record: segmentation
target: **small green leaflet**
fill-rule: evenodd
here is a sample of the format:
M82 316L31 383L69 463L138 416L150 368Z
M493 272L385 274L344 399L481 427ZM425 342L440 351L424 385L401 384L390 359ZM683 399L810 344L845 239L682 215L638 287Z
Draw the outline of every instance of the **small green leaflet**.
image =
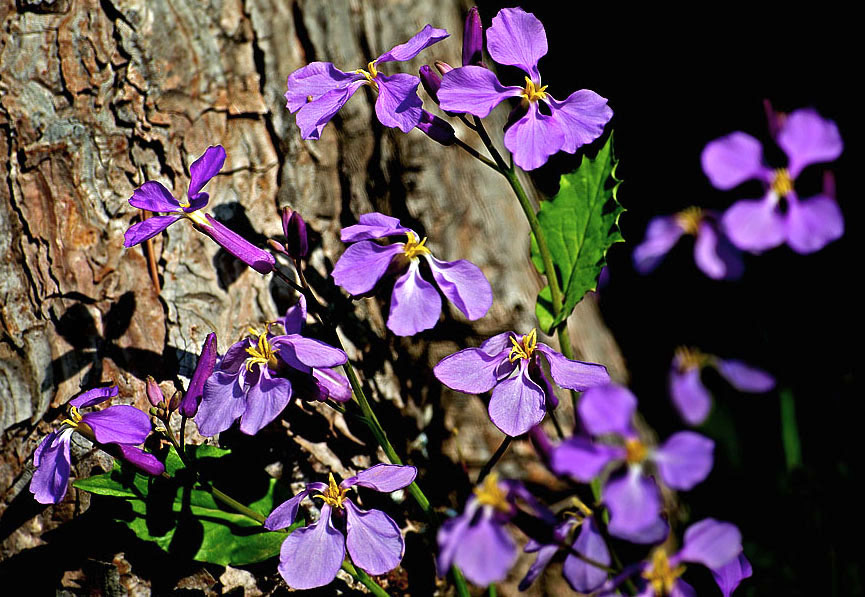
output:
M596 290L598 278L605 263L606 252L615 243L624 241L618 226L618 219L625 210L617 201L617 190L621 181L615 178L616 161L613 152L613 138L612 133L593 160L583 155L580 165L575 171L561 176L559 192L552 200L542 202L538 215L558 277L563 296L563 304L558 316L553 315L550 287L546 286L538 295L536 313L541 329L549 334L565 320L588 291ZM532 261L539 272L546 275L534 235L531 240Z

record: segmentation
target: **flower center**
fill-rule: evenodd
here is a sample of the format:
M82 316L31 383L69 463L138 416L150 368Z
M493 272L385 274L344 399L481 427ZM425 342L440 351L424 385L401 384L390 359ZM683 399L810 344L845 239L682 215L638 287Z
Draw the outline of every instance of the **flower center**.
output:
M513 345L508 358L512 363L521 358L524 359L530 359L537 345L537 333L534 327L530 332L530 333L523 336L519 343L513 336L510 339Z
M275 356L279 349L274 349L269 342L267 338L268 331L260 333L253 328L249 328L250 333L258 336L258 340L255 346L246 347L246 352L250 355L246 360L245 364L248 371L251 371L254 365L259 364L268 366L272 369L276 369L279 365Z
M793 191L793 180L790 175L788 170L785 168L775 169L774 178L771 184L771 189L780 196L785 196Z
M669 560L664 549L660 548L653 553L650 567L645 570L641 575L649 582L656 597L665 596L671 594L677 579L684 572L685 567L681 565L673 569L670 566Z
M695 235L698 231L699 225L703 218L703 210L698 207L689 207L675 214L676 221L686 234Z
M681 346L676 349L675 354L675 361L680 372L685 372L694 369L699 369L706 365L710 360L709 356L694 348Z
M338 486L332 473L329 473L329 481L328 486L323 493L319 493L316 497L320 497L327 503L337 508L344 508L343 503L345 500L348 489L343 489Z
M511 508L510 504L507 500L507 491L500 486L498 482L498 474L494 472L488 475L481 486L476 487L473 491L477 500L480 504L490 506L497 510L504 512L510 512Z
M375 60L368 63L366 70L362 69L358 69L353 72L363 75L366 80L366 84L370 85L377 90L378 88L378 83L374 80L378 76L378 72L375 65Z
M526 85L521 96L531 103L536 101L545 99L547 94L546 94L545 90L548 86L547 85L543 86L536 85L529 77L525 77Z
M648 453L648 447L637 438L628 438L625 443L626 457L626 461L630 464L638 464L644 461Z
M67 425L73 428L78 428L81 421L83 417L75 406L71 406L69 411L70 417L63 420L62 423Z
M416 257L420 254L431 254L431 251L424 245L428 237L424 237L421 241L419 238L413 231L407 231L407 241L404 246L404 254L407 258L412 259Z
M200 226L209 227L210 224L205 217L204 213L199 210L195 210L195 211L184 213L185 218L186 217L194 223ZM182 207L189 207L189 202L185 205L181 204Z

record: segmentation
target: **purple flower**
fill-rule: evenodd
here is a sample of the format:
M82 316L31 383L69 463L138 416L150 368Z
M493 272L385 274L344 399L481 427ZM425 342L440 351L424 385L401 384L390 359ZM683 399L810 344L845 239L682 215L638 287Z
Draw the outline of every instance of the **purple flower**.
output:
M560 151L574 153L581 146L598 138L612 115L606 99L589 90L576 91L563 101L556 100L542 83L537 63L548 51L544 27L535 16L518 8L501 9L487 33L487 50L493 59L502 64L515 66L526 72L525 86L503 86L494 73L482 66L470 65L445 73L437 96L443 109L451 112L469 113L482 118L487 116L492 109L507 98L519 97L524 114L509 126L504 137L504 144L512 154L516 164L526 170L538 168L546 162L548 157Z
M267 330L260 332L251 329L252 336L234 344L229 348L214 372L204 384L202 399L195 421L202 435L212 436L228 428L236 419L240 418L240 429L244 434L253 435L276 418L287 405L292 396L308 399L346 401L351 395L347 380L331 369L348 361L345 353L320 341L304 337L299 333L306 318L305 302L302 296L297 304L289 310L282 322L286 335L273 335Z
M227 251L260 273L265 274L273 270L275 261L271 254L257 247L207 214L200 211L208 204L209 194L200 190L223 168L226 156L224 148L219 145L209 147L201 157L194 161L190 168L190 180L186 198L178 201L161 183L154 181L147 182L135 190L128 202L134 207L155 212L167 212L172 215L154 216L132 225L126 232L124 246L128 248L152 238L183 217L188 218L197 229L210 237Z
M363 471L337 485L331 473L328 485L321 483L309 483L304 490L275 509L265 521L264 529L277 530L291 526L295 521L301 501L314 492L320 492L310 497L323 499L320 517L315 523L293 531L284 541L281 549L279 571L286 583L293 589L307 589L326 585L334 579L344 560L346 547L354 565L373 575L384 574L398 566L404 553L404 542L398 526L388 515L379 510L360 510L346 495L352 486L366 487L381 492L392 492L407 486L413 482L417 472L416 467L380 464Z
M31 481L30 490L37 502L44 504L58 503L66 494L71 466L70 447L72 434L75 430L99 444L118 444L122 456L143 470L152 474L160 474L165 468L155 457L133 447L144 442L151 430L150 417L145 413L129 405L114 405L102 410L80 414L79 409L94 406L118 395L118 387L112 386L87 391L70 401L70 418L65 419L60 428L46 436L35 451L33 461L36 468Z
M723 597L730 597L741 582L743 580L752 576L752 566L743 553L726 564L718 568L712 569L713 577L723 593Z
M806 166L834 160L842 153L843 144L835 122L822 118L814 109L800 109L790 114L779 129L776 140L789 159L786 168L771 169L765 165L761 143L752 136L738 131L711 142L704 148L701 158L704 172L716 188L727 191L748 180L757 179L763 182L767 192L762 199L737 201L724 213L721 223L728 238L740 249L759 252L775 247L785 242L795 251L802 254L814 252L843 235L844 225L842 213L833 196L826 192L811 198L800 200L794 188L795 180Z
M673 403L685 421L692 425L698 425L705 421L711 409L711 395L701 381L701 370L708 366L715 368L721 376L737 389L744 392L757 393L769 392L775 385L774 377L764 371L746 364L738 360L727 360L700 352L693 348L680 347L675 354L669 375L669 390Z
M576 435L560 444L553 453L551 466L556 473L569 475L582 482L588 483L606 471L609 475L603 486L602 497L610 512L609 530L611 534L635 542L653 542L666 533L666 525L660 517L662 504L659 488L647 467L651 463L665 484L673 489L689 490L707 477L713 465L714 441L691 431L676 432L659 447L651 447L642 442L631 423L637 404L635 396L626 388L614 384L588 389L581 398L578 407L580 418L589 436Z
M695 207L691 207L671 216L657 216L650 221L643 242L634 249L633 260L636 270L643 274L650 273L683 235L695 236L694 255L695 261L700 269L708 276L714 279L738 279L743 274L743 265L739 251L729 242L719 228L714 214Z
M190 418L195 416L202 398L204 386L208 378L212 375L216 365L217 357L216 334L211 332L207 336L203 345L199 359L190 381L188 389L181 402L180 407L180 413L184 416Z
M436 260L425 245L426 238L422 239L411 229L401 226L398 219L374 212L360 216L360 223L343 229L341 233L342 242L352 243L339 259L332 273L335 282L351 294L356 296L368 293L387 272L407 270L397 280L393 290L387 327L398 336L410 336L435 326L441 312L441 299L437 290L420 275L420 257L426 259L434 280L443 294L471 321L484 316L492 304L492 291L488 282L478 267L465 260L449 262ZM406 235L407 242L382 245L371 240L396 235Z
M379 65L389 62L411 60L427 47L445 39L449 34L444 30L427 25L407 42L397 46L368 63L366 69L358 69L352 72L343 72L328 62L314 62L292 73L287 79L286 106L292 113L297 113L296 119L303 139L319 139L322 129L361 86L368 85L378 93L375 109L379 121L387 127L398 128L406 134L421 122L422 112L422 102L417 95L418 77L404 73L386 75L378 71Z
M540 354L546 358L553 379L560 387L581 391L609 383L609 376L605 367L599 364L570 360L543 343L537 342L537 333L535 329L521 338L513 332L506 332L487 339L479 348L467 348L444 358L433 368L436 378L450 388L464 393L481 394L492 389L492 396L489 405L489 415L494 424L506 434L514 437L526 433L543 419L547 409L558 405L552 387L541 367Z

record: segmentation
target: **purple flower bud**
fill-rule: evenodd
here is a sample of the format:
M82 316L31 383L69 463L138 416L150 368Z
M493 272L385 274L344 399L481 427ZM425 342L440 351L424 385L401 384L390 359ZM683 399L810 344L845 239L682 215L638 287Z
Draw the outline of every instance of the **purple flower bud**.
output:
M421 123L416 127L433 140L445 146L453 145L456 141L454 130L448 122L424 110L423 113Z
M482 66L483 50L483 28L477 7L472 7L467 15L464 28L462 59L462 65L467 66L471 65Z
M301 259L307 256L308 252L308 245L306 225L299 213L288 207L284 207L282 214L283 231L287 240L285 247L287 254L294 259Z
M195 416L202 398L204 385L207 380L212 374L216 365L217 357L216 334L211 332L206 338L195 370L192 377L187 391L180 405L180 411L183 416L191 418Z
M443 75L455 69L446 62L440 60L436 60L434 64L439 72Z
M437 93L441 85L441 77L432 70L428 65L424 65L419 70L420 79L427 94L438 104Z
M157 406L164 401L164 397L162 391L155 380L152 376L147 376L146 381L146 393L149 401L153 406Z
M172 396L168 404L168 411L172 412L176 411L180 404L183 397L183 393L179 390L176 390Z

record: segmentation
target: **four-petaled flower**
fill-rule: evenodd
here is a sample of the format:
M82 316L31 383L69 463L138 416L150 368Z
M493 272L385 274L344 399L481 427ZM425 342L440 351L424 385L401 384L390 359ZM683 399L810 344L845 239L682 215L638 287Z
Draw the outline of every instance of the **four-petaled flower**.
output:
M128 202L134 207L155 212L165 212L172 214L151 217L133 225L126 231L124 246L128 248L152 238L181 218L186 217L199 230L210 237L227 251L260 273L265 274L273 271L275 260L271 254L254 246L248 241L216 220L212 216L201 211L208 204L209 194L200 190L223 168L226 157L224 148L218 145L209 147L190 167L190 179L186 199L177 200L161 183L154 181L147 182L135 190Z
M362 295L370 292L379 280L389 271L408 269L397 280L393 289L387 326L395 335L410 336L435 326L441 312L441 299L437 290L420 275L420 256L425 259L440 290L469 320L475 320L486 314L493 300L491 287L479 268L466 260L447 262L434 258L429 248L425 246L426 240L410 229L401 225L398 219L378 213L360 215L359 223L341 230L342 242L352 242L337 262L332 273L335 282L353 295ZM407 237L407 242L382 245L372 240L401 234Z
M37 502L45 504L58 503L66 494L71 466L70 445L72 434L75 431L113 451L111 445L115 445L119 455L149 474L160 475L165 467L151 454L145 452L135 446L144 442L151 430L150 418L147 414L134 407L126 405L114 405L102 410L80 414L79 409L95 406L118 395L118 387L111 386L87 391L70 401L70 417L64 420L60 428L46 436L35 451L33 461L36 468L30 484L30 490Z
M600 136L613 113L605 98L590 90L576 91L563 101L556 100L542 83L537 63L548 51L546 34L542 24L534 15L519 8L506 8L499 11L487 33L487 51L497 63L519 67L527 74L524 87L502 85L493 72L482 66L469 65L445 73L437 95L442 109L450 112L469 113L481 118L485 117L501 102L510 97L521 97L521 109L526 112L510 125L504 135L504 144L512 154L516 164L526 170L538 168L552 155L560 151L574 153L580 146L592 142Z
M537 342L537 333L535 329L521 338L513 332L504 332L488 339L477 348L467 348L442 359L434 368L436 378L450 388L464 393L479 394L493 390L489 405L489 415L494 424L506 434L514 437L526 433L543 419L548 407L553 408L557 403L553 389L541 367L539 355L543 354L549 364L553 380L561 387L578 391L606 384L611 380L604 365L568 359L545 344Z
M380 464L360 472L337 485L331 473L328 485L320 482L307 484L305 489L275 509L265 521L264 527L270 531L290 527L295 521L301 503L307 496L323 499L319 519L311 525L295 530L286 538L281 547L279 571L286 583L294 589L307 589L326 585L334 579L342 564L347 550L354 565L373 575L384 574L398 566L404 553L404 540L396 523L381 510L360 510L346 494L354 486L366 487L384 493L392 492L410 485L417 474L416 467Z
M416 93L420 80L415 76L403 73L385 75L378 70L380 65L390 62L411 60L427 47L449 36L447 31L427 25L406 43L394 47L370 62L365 69L358 69L352 72L343 72L329 62L314 62L292 73L287 79L286 106L292 114L297 112L296 120L303 139L319 139L322 129L361 86L368 85L378 93L375 110L378 120L384 125L407 133L422 122L422 102Z
M722 225L727 236L736 246L744 250L759 252L775 247L785 242L795 251L802 254L814 252L842 236L844 228L843 216L835 199L827 192L801 201L794 187L795 180L807 165L832 161L841 155L843 144L835 122L822 118L814 109L799 109L787 116L777 134L776 141L788 158L787 168L771 169L764 164L761 142L744 132L735 132L709 143L703 150L701 159L704 172L714 186L722 190L729 190L748 180L757 179L763 182L767 192L762 199L737 201L722 216Z

